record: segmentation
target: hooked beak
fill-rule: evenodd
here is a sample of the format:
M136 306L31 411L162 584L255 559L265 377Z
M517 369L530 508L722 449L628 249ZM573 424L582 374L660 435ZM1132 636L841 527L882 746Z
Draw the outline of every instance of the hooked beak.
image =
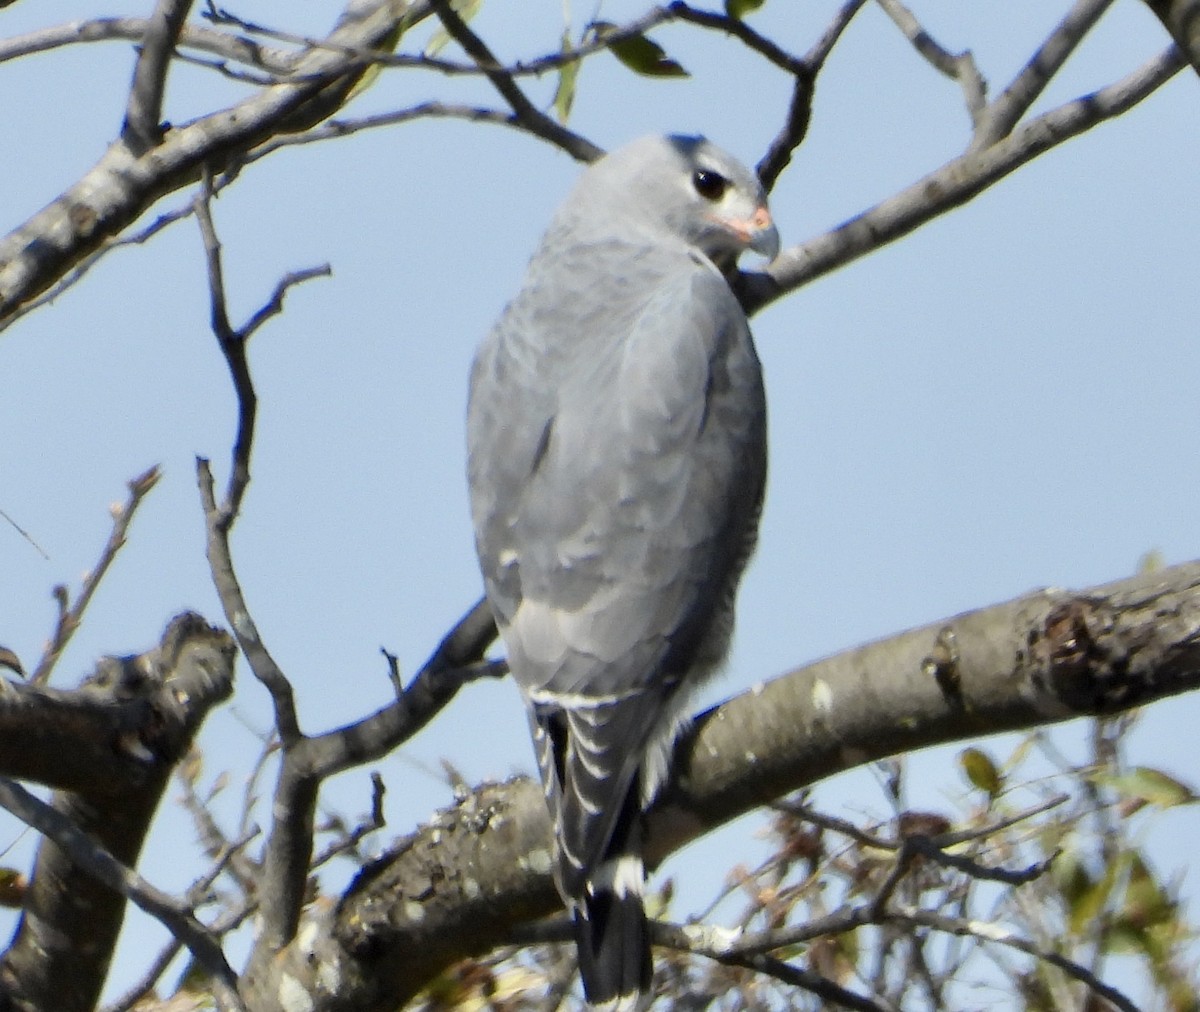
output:
M780 252L780 237L769 212L765 206L760 206L755 212L749 224L748 235L748 248L762 255L769 261L774 260Z
M723 225L735 235L745 249L751 250L765 257L769 261L774 259L780 251L780 237L768 210L764 204L758 207L749 219L738 219L726 218L721 220Z

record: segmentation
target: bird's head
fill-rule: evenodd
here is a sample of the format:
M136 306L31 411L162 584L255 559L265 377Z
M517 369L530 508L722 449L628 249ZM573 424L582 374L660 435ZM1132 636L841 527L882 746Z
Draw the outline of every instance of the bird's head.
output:
M779 236L768 209L766 196L757 177L739 161L701 136L647 136L612 152L590 169L583 183L611 213L631 217L644 226L661 228L695 247L718 264L728 264L749 249L771 260L779 253Z

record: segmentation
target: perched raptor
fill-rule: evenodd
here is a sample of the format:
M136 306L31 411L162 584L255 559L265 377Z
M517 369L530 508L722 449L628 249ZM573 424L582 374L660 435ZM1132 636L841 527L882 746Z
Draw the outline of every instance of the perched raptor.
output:
M773 258L779 242L758 179L736 160L701 137L654 136L631 143L588 168L557 213L532 259L522 288L479 349L471 375L467 431L471 506L486 593L507 649L510 670L524 695L557 842L556 883L576 923L581 975L589 1003L614 1009L638 1009L650 1001L651 959L642 895L642 815L667 775L669 754L694 691L720 664L730 641L736 585L756 539L766 469L765 406L760 367L745 316L723 274L747 248Z

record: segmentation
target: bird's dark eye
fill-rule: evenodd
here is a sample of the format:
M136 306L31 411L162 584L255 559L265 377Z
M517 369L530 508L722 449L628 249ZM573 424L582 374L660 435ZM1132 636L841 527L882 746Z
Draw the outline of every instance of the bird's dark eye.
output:
M725 193L729 185L729 180L717 172L710 170L701 169L696 171L693 177L693 184L697 193L706 199L714 202L720 200Z

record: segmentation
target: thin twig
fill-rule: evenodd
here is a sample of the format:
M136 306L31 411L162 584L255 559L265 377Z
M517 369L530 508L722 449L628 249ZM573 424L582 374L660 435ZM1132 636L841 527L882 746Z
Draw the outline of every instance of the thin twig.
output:
M999 882L1014 886L1023 885L1040 877L1048 871L1057 854L1022 869L1011 869L983 865L967 857L948 853L933 842L932 838L918 835L905 838L901 854L907 851L963 873L974 879Z
M175 58L182 62L214 72L225 78L239 83L261 88L267 87L292 79L291 75L274 75L261 72L241 69L234 66L229 60L208 58L185 52L177 53Z
M203 185L193 204L204 242L210 293L211 325L231 374L238 404L238 423L227 490L222 504L216 504L211 471L206 460L197 461L201 492L208 529L208 555L212 573L227 619L254 675L270 692L274 706L276 727L285 746L301 738L292 686L266 647L250 615L233 566L228 537L250 480L250 466L257 406L257 400L246 354L246 344L258 327L282 310L283 296L293 283L332 273L327 265L292 273L280 280L270 300L242 327L235 330L230 323L227 308L220 245L210 211L212 192L211 178L206 174Z
M172 962L183 948L182 942L173 935L155 957L139 980L127 989L112 1005L105 1007L104 1012L128 1012L155 990L159 981Z
M382 756L419 731L452 699L463 685L483 677L502 677L508 673L507 662L488 660L483 655L497 636L495 623L486 601L482 598L456 624L405 688L401 698L362 720L308 739L309 754L305 761L315 775L322 778Z
M905 837L886 837L867 831L845 819L821 812L808 805L783 800L773 803L770 807L791 816L846 836L865 846L881 850L896 851L904 845ZM1065 794L1058 794L1048 799L1012 815L977 827L929 835L927 838L931 846L941 849L989 837L1062 805L1071 799Z
M782 173L790 163L793 151L802 143L810 124L815 83L815 75L807 70L794 75L792 95L783 125L769 144L767 151L757 165L755 171L765 190L769 193Z
M147 32L150 19L109 17L82 21L73 21L0 40L0 63L70 45L109 41L141 41ZM212 54L270 73L278 78L286 77L294 67L295 56L282 50L270 49L250 40L196 25L183 24L177 40L177 45Z
M969 150L903 190L838 227L806 243L786 250L765 270L741 274L736 284L739 298L750 315L813 280L903 236L954 207L960 206L1026 163L1103 122L1121 115L1158 89L1188 64L1174 45L1117 82L1058 107L1020 126L1002 141L980 151Z
M211 177L207 176L193 204L204 242L209 283L212 327L228 366L233 381L239 409L237 433L233 450L231 472L218 524L227 532L235 520L250 479L250 463L257 406L257 399L246 356L246 345L257 329L270 318L282 312L284 296L292 286L317 277L326 277L332 274L330 266L326 264L289 273L279 280L271 297L241 328L234 329L229 320L224 283L220 241L217 236L210 209L213 192Z
M134 245L143 245L169 226L195 213L195 202L190 198L186 203L170 211L160 214L149 224L142 229L128 236L116 236L108 239L40 295L19 306L7 317L0 321L0 332L31 312L54 301L68 289L76 284L107 254L119 248ZM224 174L212 183L214 196L233 180L233 174Z
M484 42L467 25L447 0L431 0L434 10L448 33L481 68L488 79L529 131L566 151L579 160L589 162L594 161L604 154L603 150L581 135L571 131L535 107L517 85L511 74L495 68L498 62Z
M448 76L479 76L497 72L513 77L540 76L581 61L594 54L611 49L622 42L641 35L661 24L675 20L671 9L660 7L652 8L646 14L602 34L594 33L590 39L570 48L527 60L519 60L506 64L492 58L476 62L465 63L424 54L401 53L339 44L315 37L302 35L252 22L210 6L202 15L215 23L232 25L249 34L258 35L315 50L325 50L342 55L363 65L374 65L383 67L425 70ZM429 11L410 20L409 27L432 12L432 4Z
M222 1008L235 1012L245 1012L237 993L237 976L228 963L217 940L205 926L195 919L187 905L156 888L134 871L126 867L92 841L66 817L19 785L5 778L0 778L0 806L53 842L69 856L73 863L162 923L173 935L181 940L211 975L214 994Z
M668 4L667 10L677 20L729 34L776 66L791 74L807 73L810 69L802 59L787 52L770 39L760 34L744 21L725 14L694 8L681 0Z
M37 685L45 684L51 676L54 667L81 623L83 615L114 559L123 546L134 515L141 503L159 480L160 473L156 465L128 482L129 497L124 504L112 506L113 525L108 539L95 566L86 574L73 605L69 604L69 595L65 585L54 588L59 610L56 627L42 657L30 678L31 683Z
M819 72L838 41L857 13L868 0L845 0L830 22L822 35L803 57L803 63L814 73Z
M982 112L971 150L983 149L1010 135L1014 128L1111 4L1113 0L1076 0L1072 7L1008 86Z
M386 824L383 806L383 802L386 789L382 778L378 772L372 772L370 777L372 785L372 797L371 810L367 817L363 819L349 832L334 841L312 861L311 868L315 870L339 855L355 850L360 842L367 836L383 828Z
M814 994L828 1005L867 1012L886 1012L886 1007L864 996L848 990L823 976L770 955L765 951L746 950L736 945L727 944L721 933L695 926L679 926L656 923L651 926L655 943L686 952L702 955L724 965L751 969Z
M252 860L244 854L245 846L259 834L259 828L243 824L239 829L239 843L230 841L203 800L197 795L191 779L177 770L177 776L182 788L182 805L191 817L203 849L219 870L228 872L244 895L251 896L256 890L256 869Z
M354 119L331 119L303 133L277 135L255 149L244 158L244 164L251 164L282 148L340 138L366 130L383 128L425 118L455 119L504 126L525 133L532 133L527 123L514 113L477 106L429 101L405 109ZM567 152L574 157L580 157L572 151Z
M31 535L12 518L9 514L0 509L0 518L6 522L30 545L48 562L51 558Z
M916 909L893 909L886 913L887 920L898 923L924 926L955 935L967 935L1013 948L1053 965L1090 988L1094 992L1124 1012L1139 1012L1138 1006L1119 990L1097 978L1084 966L1060 954L1041 947L997 924L949 918L931 911Z
M259 784L270 760L280 749L281 744L277 736L272 733L267 735L260 750L259 755L245 782L239 819L239 834L248 833L253 824L253 813L258 801L257 793Z
M922 57L941 73L959 82L973 126L978 124L986 103L986 85L969 50L954 54L939 44L918 21L914 14L899 0L878 0L879 4Z

